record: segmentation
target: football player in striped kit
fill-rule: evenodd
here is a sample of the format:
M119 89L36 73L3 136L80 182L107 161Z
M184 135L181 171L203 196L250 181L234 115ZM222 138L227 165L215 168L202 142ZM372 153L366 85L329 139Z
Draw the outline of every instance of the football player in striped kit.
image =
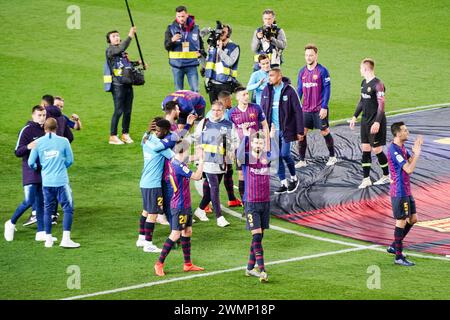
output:
M327 68L318 63L317 58L318 48L313 44L309 44L305 46L305 55L306 65L300 71L298 75L298 85L297 89L299 97L302 101L304 124L304 137L299 142L299 150L300 160L295 167L300 168L307 165L305 158L307 147L307 136L308 130L319 129L321 134L324 138L329 152L329 158L326 164L328 166L334 165L337 161L334 148L334 141L329 128L329 103L331 87L330 76Z
M244 136L239 147L237 156L242 165L245 184L244 200L245 204L244 209L247 222L247 229L251 231L252 239L250 250L250 254L245 275L259 277L261 282L268 282L268 276L264 264L264 252L262 242L264 234L264 230L269 228L270 212L270 161L275 159L278 155L276 149L276 144L273 138L276 132L274 124L271 129L270 136L272 141L270 151L268 150L264 133L261 131L251 133L249 124L244 124L242 128ZM259 270L255 269L256 262Z

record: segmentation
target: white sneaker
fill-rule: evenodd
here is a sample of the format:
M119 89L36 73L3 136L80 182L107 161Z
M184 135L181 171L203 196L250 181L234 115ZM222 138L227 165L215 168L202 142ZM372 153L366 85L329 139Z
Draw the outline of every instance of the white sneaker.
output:
M384 176L375 182L374 181L374 185L381 185L390 183L390 179L389 175L385 175L387 176Z
M11 220L8 220L4 225L4 234L5 240L9 242L12 241L13 241L14 237L15 229L15 225L11 223Z
M122 134L120 138L120 140L124 142L125 143L130 144L134 142L129 135L130 134Z
M194 213L194 215L200 219L200 221L209 221L209 218L207 216L205 211L199 208L197 208Z
M80 244L75 242L70 239L63 239L60 243L60 247L69 248L76 248L80 247Z
M372 185L372 181L371 183L370 177L368 177L363 179L361 184L357 187L360 189L362 189L368 187Z
M45 231L40 231L42 232L37 232L35 237L35 241L37 241L41 242L46 241L46 235ZM57 238L56 237L52 237L52 238L53 241L57 241Z
M147 244L143 247L143 251L149 253L159 253L163 250L159 248L155 245L151 244Z
M268 282L268 276L266 272L264 271L260 273L260 281L261 283Z
M139 242L139 247L143 247L144 249L144 247L153 245L152 241L148 241L144 239L138 239L138 240L136 243L137 247Z
M169 225L169 223L165 215L163 214L158 214L158 216L156 222L162 225Z
M124 142L117 137L117 135L113 135L115 136L110 136L109 140L109 144L117 145L121 145L125 144Z
M331 166L335 164L336 164L337 160L337 158L335 157L329 157L328 162L327 160L326 166Z
M259 271L255 268L251 270L246 269L245 274L248 277L252 276L257 277L259 278L261 275Z
M147 241L145 240L145 236L141 235L139 235L139 237L137 241L136 242L136 247L144 247Z
M305 160L301 160L296 163L298 164L295 164L295 168L299 168L306 167L307 165L306 161Z
M71 232L69 231L63 231L63 235L62 239L60 243L60 246L66 248L76 248L80 247L80 244L73 241L72 241L70 236Z
M50 235L46 235L46 237L45 244L44 244L46 248L50 248L53 247L54 241L53 242L53 237Z
M222 217L217 218L217 225L220 227L225 227L231 224L226 220L224 216L220 216Z

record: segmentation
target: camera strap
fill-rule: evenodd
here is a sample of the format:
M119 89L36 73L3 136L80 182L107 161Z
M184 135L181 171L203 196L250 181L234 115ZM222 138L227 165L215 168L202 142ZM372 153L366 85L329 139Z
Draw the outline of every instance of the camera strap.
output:
M227 142L227 136L226 134L222 134L222 146L224 151L223 156L223 164L219 166L221 170L225 170L226 168L226 150L227 145L226 140Z

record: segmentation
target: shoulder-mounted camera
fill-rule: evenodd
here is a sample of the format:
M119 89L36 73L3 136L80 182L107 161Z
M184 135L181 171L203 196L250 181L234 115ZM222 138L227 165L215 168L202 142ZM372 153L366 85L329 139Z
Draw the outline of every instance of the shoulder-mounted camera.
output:
M222 34L224 25L220 21L216 21L216 25L215 29L210 29L208 38L207 39L208 46L215 47L217 46L217 42L220 38Z

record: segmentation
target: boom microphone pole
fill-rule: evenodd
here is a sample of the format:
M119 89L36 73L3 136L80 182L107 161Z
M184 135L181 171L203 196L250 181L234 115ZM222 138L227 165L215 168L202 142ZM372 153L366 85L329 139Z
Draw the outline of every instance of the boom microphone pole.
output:
M137 33L135 33L135 37L137 46L141 61L142 61L143 69L146 70L144 59L141 50L140 45L138 39ZM127 0L125 0L126 5L128 13L132 27L134 27L135 26L133 20L129 6Z

